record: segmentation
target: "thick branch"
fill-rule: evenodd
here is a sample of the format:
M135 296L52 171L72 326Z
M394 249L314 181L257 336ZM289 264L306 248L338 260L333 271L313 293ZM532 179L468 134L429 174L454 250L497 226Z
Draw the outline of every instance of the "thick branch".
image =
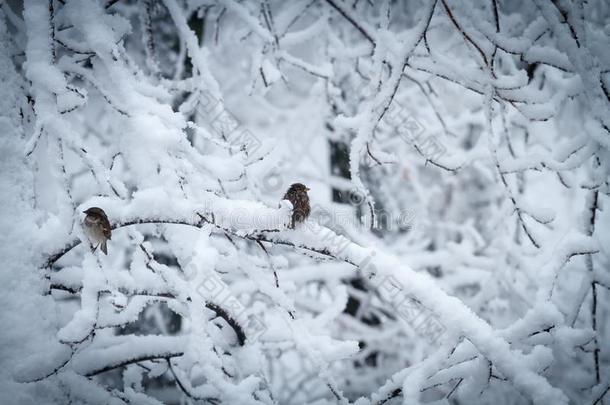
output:
M399 285L403 293L416 299L432 311L446 328L452 331L451 335L463 335L476 347L478 351L492 362L498 371L520 391L540 403L552 403L567 404L567 399L559 390L551 386L545 378L525 366L517 354L513 353L508 342L486 322L475 314L458 299L450 296L440 289L432 277L424 273L418 273L402 263L398 258L375 249L365 248L356 244L326 228L309 221L302 224L294 230L258 230L250 228L236 229L227 225L229 216L237 213L229 211L222 216L219 208L215 216L213 211L208 210L208 215L199 214L200 221L185 219L197 217L189 214L193 212L185 211L179 216L180 209L189 210L193 207L183 202L168 198L164 216L149 214L138 217L125 217L115 228L143 223L167 223L194 226L212 225L232 236L302 249L352 264L373 282L382 282L385 277L392 276ZM241 211L242 207L234 201L222 200L222 204L227 205L234 204L234 209L241 214L240 220L255 223L254 217L261 214L266 208L249 211L247 216ZM145 214L142 201L131 201L137 207L132 211ZM155 193L156 210L163 206L163 198ZM54 258L59 257L70 249L63 249L62 252L49 255ZM75 239L66 244L73 247L79 244L79 240ZM108 366L117 367L110 365L86 371L95 372ZM268 212L279 214L281 209ZM124 211L129 212L129 207L122 207ZM119 212L121 207L113 207Z

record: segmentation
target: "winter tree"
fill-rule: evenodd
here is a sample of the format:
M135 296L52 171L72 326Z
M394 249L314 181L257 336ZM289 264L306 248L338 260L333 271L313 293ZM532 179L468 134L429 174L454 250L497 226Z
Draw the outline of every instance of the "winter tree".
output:
M417 404L610 404L610 216L604 208L610 193L610 4L604 0L293 0L23 0L9 0L0 6L0 189L1 193L0 396L2 404ZM90 207L101 208L111 224L106 254L94 247L82 224ZM312 214L292 228L293 205L282 197L291 183L308 186Z

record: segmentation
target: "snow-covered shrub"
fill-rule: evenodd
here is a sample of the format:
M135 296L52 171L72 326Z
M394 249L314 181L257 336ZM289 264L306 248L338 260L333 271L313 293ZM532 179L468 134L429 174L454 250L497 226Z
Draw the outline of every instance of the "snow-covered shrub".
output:
M2 403L152 404L157 403L263 404L512 403L560 404L603 403L609 388L609 219L607 211L610 137L610 5L604 0L465 1L451 0L376 1L356 0L142 0L13 0L0 3L0 189L1 193L0 396ZM81 227L85 208L102 207L114 228L107 255L91 251ZM290 184L299 181L311 188L312 216L294 230L288 228L292 206L281 198Z

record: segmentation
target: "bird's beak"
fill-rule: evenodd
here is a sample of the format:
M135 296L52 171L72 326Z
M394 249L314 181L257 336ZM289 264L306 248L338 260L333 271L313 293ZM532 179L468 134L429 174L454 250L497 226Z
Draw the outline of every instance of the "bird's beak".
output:
M311 191L309 190L311 189L306 187L306 191Z

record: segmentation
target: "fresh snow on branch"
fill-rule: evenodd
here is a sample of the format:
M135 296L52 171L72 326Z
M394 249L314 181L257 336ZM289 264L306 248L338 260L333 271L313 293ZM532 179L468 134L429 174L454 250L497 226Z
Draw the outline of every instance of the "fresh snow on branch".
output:
M109 0L12 0L0 4L0 240L2 264L0 271L0 402L10 404L424 404L603 404L609 401L610 240L608 206L610 162L610 5L602 0L460 2L456 0L363 1Z

